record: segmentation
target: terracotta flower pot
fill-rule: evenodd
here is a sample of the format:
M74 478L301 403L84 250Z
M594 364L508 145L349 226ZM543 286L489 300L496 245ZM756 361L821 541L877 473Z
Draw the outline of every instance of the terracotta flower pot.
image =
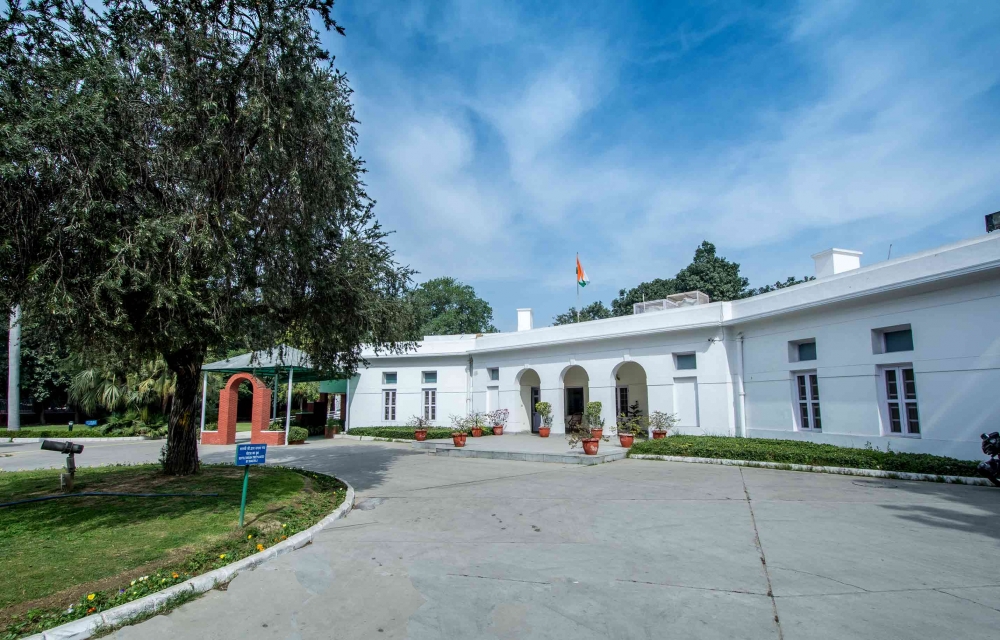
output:
M455 447L464 447L466 443L467 434L463 433L452 433L453 443Z
M539 436L543 438L545 438L549 437L550 433L550 427L539 427Z
M629 448L633 445L634 441L634 435L630 434L618 433L619 437L621 446L625 448Z
M600 440L597 438L587 438L582 440L583 449L586 455L596 455L598 451Z
M492 428L493 434L498 436L503 434L503 431L504 427L495 425Z
M473 437L481 437L483 432L481 428L477 427L473 427L471 431Z
M425 441L428 433L427 429L416 429L414 433L416 441Z
M591 430L591 434L592 438L599 439L603 437L603 428L592 428Z
M324 438L327 439L332 439L336 432L335 428L327 426L324 431Z
M661 439L665 438L667 431L665 430L653 430L653 439Z

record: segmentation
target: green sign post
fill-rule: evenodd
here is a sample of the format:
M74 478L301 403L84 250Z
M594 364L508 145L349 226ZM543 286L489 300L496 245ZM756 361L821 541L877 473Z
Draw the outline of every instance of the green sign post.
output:
M244 520L249 478L250 465L266 464L266 456L267 444L238 444L236 451L236 466L244 466L244 473L243 486L240 510L239 523L241 529L244 525Z

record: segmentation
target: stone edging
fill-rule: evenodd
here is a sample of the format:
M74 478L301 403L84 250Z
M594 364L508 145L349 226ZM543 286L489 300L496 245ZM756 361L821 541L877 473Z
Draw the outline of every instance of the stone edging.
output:
M403 439L389 438L370 436L358 436L347 434L335 434L332 439L344 439L360 441L376 441L387 442L410 443L417 441L414 439Z
M355 497L354 488L344 480L337 478L347 486L346 497L341 505L317 524L263 551L223 567L192 578L182 583L102 612L52 628L29 637L24 640L85 640L101 628L124 624L138 615L153 612L160 608L170 599L187 591L200 594L230 581L243 571L252 570L267 561L291 551L301 548L312 541L315 535L335 521L344 517L352 510Z
M917 473L821 466L785 463L677 456L644 454L632 454L628 458L643 460L659 460L664 461L752 467L858 476L905 480L925 481L984 486L992 486L986 478L955 476L948 476Z
M128 441L139 441L163 439L165 438L155 438L147 436L131 436L127 437L93 437L71 438L72 441L76 443L101 442ZM50 438L43 438L39 437L35 438L20 438L12 437L7 440L12 443L38 443Z

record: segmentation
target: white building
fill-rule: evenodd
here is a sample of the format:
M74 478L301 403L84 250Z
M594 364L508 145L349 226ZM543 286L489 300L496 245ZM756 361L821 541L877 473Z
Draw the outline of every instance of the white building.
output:
M815 254L817 280L740 301L691 304L629 316L553 327L533 328L531 309L518 309L518 332L492 334L426 337L415 351L402 356L366 356L370 363L349 385L349 423L350 427L405 424L412 415L423 415L439 426L449 425L449 415L503 408L510 409L509 431L530 431L532 406L539 399L553 406L553 432L563 432L567 414L578 413L587 401L601 400L607 425L613 428L620 404L638 402L645 415L656 410L679 414L681 433L801 439L851 446L936 453L964 458L981 458L979 433L998 429L1000 405L992 394L1000 394L1000 232L860 268L860 252L834 249Z

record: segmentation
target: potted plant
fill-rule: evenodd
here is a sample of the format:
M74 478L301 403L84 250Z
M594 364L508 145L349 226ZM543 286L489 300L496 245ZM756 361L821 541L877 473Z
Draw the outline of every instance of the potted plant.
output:
M489 413L489 417L492 424L493 434L496 435L502 435L509 416L509 411L506 409L498 409Z
M453 443L455 447L464 447L466 443L468 425L470 421L468 417L459 416L451 415L452 431L451 435L453 439Z
M647 432L647 427L648 419L643 416L637 400L626 409L625 413L620 414L617 419L617 431L620 441L620 445L625 448L629 448L633 445L635 437L645 436Z
M300 427L290 427L288 434L288 438L289 444L304 444L309 434L307 429Z
M408 422L406 425L414 427L414 436L417 441L425 441L427 437L429 421L419 416L414 415Z
M324 431L324 437L328 439L333 438L334 435L339 433L342 427L342 423L340 420L329 418L327 421Z
M596 455L598 451L600 440L607 442L609 438L604 436L600 437L594 437L591 431L582 424L566 435L571 448L574 448L577 444L581 444L586 455Z
M465 423L464 423L471 433L473 437L481 437L483 433L483 429L485 422L482 414L477 412L467 417Z
M670 429L676 425L679 420L676 414L672 414L659 411L655 411L650 414L649 421L649 425L652 429L652 433L653 439L661 439L665 437Z
M593 438L601 439L603 435L604 420L601 416L602 406L601 402L596 401L587 403L584 413L583 420L584 425L590 429Z
M552 423L551 406L549 402L538 402L535 406L535 411L542 417L542 423L539 429L539 436L543 438L549 437Z

